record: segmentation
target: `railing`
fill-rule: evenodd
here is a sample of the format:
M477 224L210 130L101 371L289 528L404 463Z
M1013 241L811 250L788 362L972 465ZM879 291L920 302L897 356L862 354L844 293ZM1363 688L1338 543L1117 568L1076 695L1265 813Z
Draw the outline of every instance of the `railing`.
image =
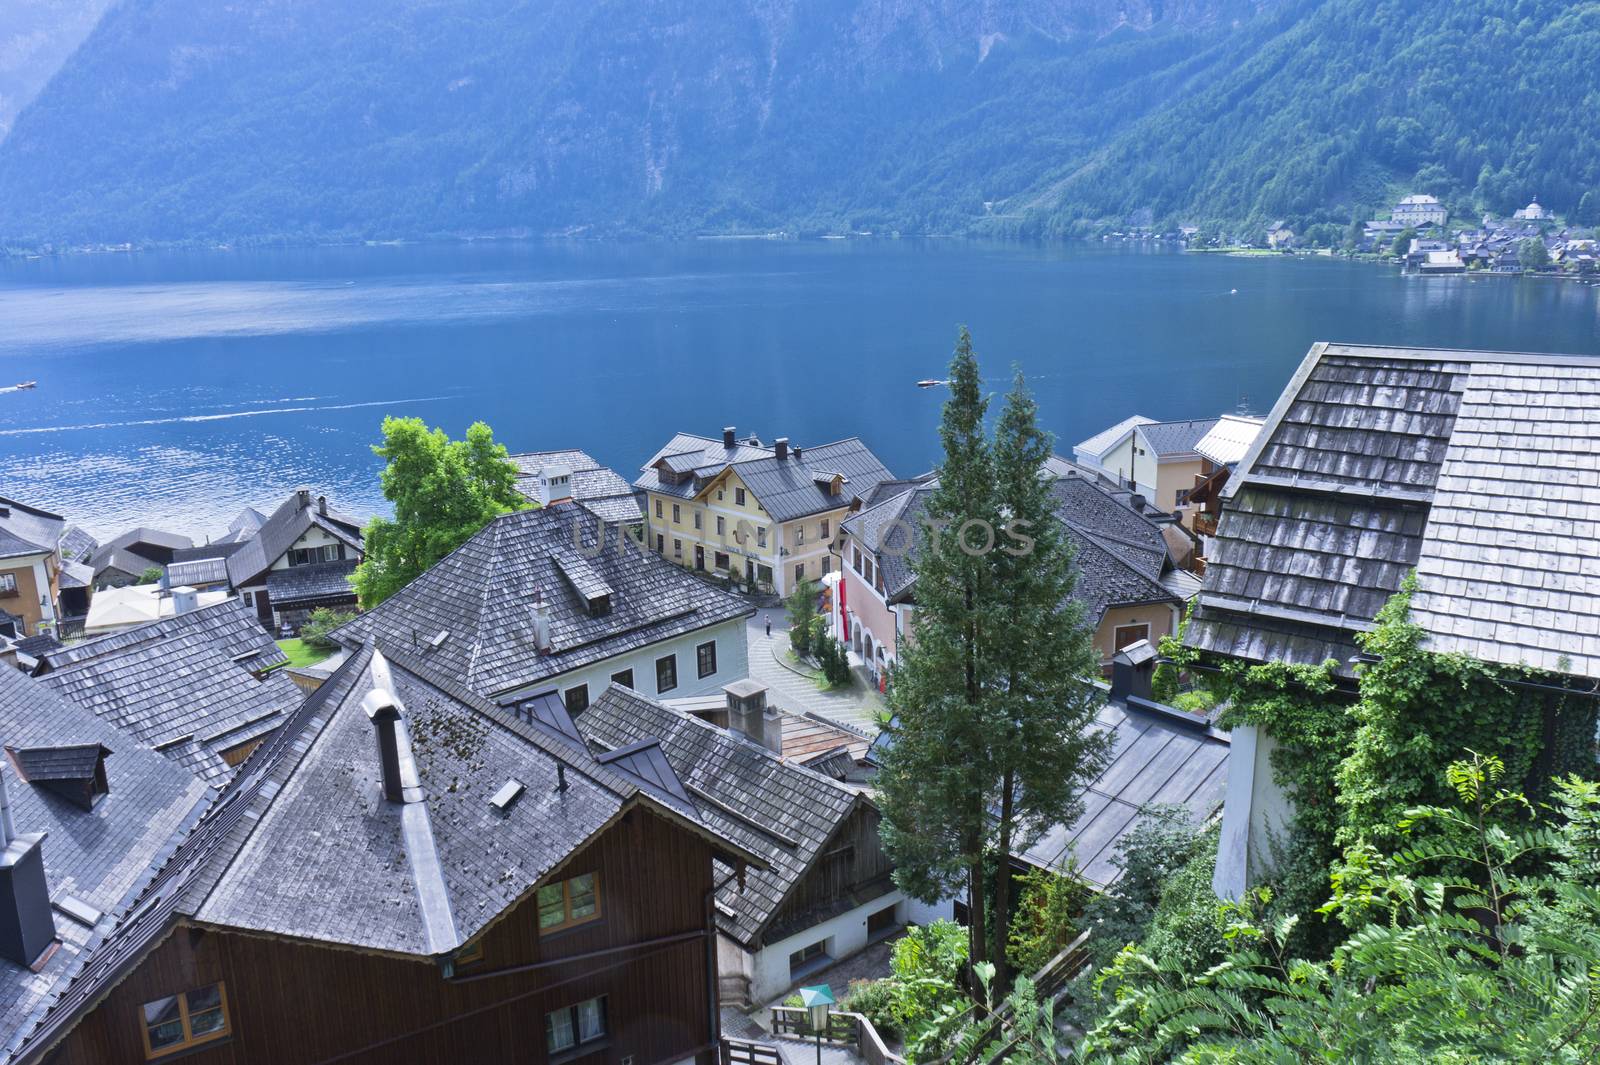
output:
M1193 528L1196 533L1205 536L1215 536L1217 531L1218 515L1202 512L1195 515L1193 519Z
M723 1065L785 1065L784 1060L776 1047L770 1045L729 1037L723 1037L721 1045Z
M830 1011L828 1015L828 1027L821 1040L826 1045L853 1048L868 1065L905 1065L905 1059L893 1053L876 1030L870 1019L861 1014L845 1011ZM816 1035L809 1022L809 1011L803 1008L787 1007L772 1007L774 1034L815 1041Z

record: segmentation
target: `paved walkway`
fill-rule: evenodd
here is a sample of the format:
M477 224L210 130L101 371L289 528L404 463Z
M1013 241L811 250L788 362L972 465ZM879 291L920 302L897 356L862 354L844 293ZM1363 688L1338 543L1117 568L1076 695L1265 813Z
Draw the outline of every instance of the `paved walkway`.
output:
M801 674L783 659L789 648L787 620L781 608L759 610L749 623L748 638L750 676L769 688L769 702L791 712L800 713L810 712L876 736L879 730L878 717L884 706L881 696L857 679L850 688L822 691L810 677ZM773 624L770 638L765 631L765 619L769 615Z

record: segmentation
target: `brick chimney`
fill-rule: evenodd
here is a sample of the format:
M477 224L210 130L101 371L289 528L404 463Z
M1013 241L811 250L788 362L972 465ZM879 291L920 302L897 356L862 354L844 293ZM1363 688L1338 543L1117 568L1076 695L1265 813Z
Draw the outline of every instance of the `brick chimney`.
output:
M327 500L325 495L319 495L317 498L317 507L319 515L326 517L328 514L328 509Z
M4 765L0 765L0 956L26 968L31 968L54 942L56 934L42 856L43 832L17 835L6 788Z
M723 428L723 446L728 449L732 449L735 445L736 431L736 426L728 426Z
M788 457L789 449L789 438L785 437L779 437L774 441L775 457L779 460L783 460Z
M727 701L729 730L739 734L777 754L782 754L782 724L780 714L767 706L767 688L750 678L728 684L723 688Z

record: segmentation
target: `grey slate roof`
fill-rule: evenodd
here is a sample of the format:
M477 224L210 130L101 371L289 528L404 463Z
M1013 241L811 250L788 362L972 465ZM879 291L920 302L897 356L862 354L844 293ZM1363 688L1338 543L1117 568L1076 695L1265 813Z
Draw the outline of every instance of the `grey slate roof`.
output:
M1102 892L1120 878L1122 871L1112 861L1120 841L1136 826L1142 808L1157 804L1180 804L1188 808L1197 826L1207 821L1222 805L1226 787L1229 747L1227 736L1208 727L1205 721L1165 707L1106 703L1097 716L1095 728L1113 733L1109 764L1084 793L1084 811L1072 825L1054 825L1019 857L1036 867L1059 870L1070 852L1085 880Z
M386 645L429 647L424 656L432 671L459 678L470 688L492 698L583 666L753 613L743 601L711 586L664 559L630 547L619 553L614 532L601 553L590 559L574 546L575 528L586 550L592 550L596 534L593 516L581 504L570 503L501 516L397 594L338 629L335 637L350 647L375 637ZM560 568L565 559L580 562L611 588L609 610L596 616L576 594ZM539 592L550 610L553 651L539 655L534 645L532 605ZM436 648L429 643L440 632L448 634Z
M731 466L774 520L786 521L842 507L853 499L870 497L878 484L892 479L892 474L858 437L804 449L798 460L791 449L786 459L778 460L772 448L739 441L732 449L724 447L722 441L680 432L645 464L633 486L687 499L694 498L709 480ZM673 471L696 474L693 478L680 484L663 483L655 466L663 462ZM845 477L845 495L833 497L816 478L834 474Z
M230 583L237 589L258 583L267 569L313 526L319 527L357 553L361 550L361 524L355 519L341 515L329 505L326 515L320 512L318 502L309 489L297 489L284 500L258 529L244 541L245 545L226 557Z
M811 866L830 837L863 799L851 789L813 770L783 760L761 746L700 719L667 707L614 683L577 718L577 727L592 745L603 752L624 749L645 740L655 740L704 822L765 858L772 869L747 873L744 891L731 881L718 893L718 925L737 942L754 948L783 902Z
M634 489L620 474L600 464L584 451L574 449L522 453L509 456L519 469L518 491L531 500L537 500L536 487L523 483L540 469L550 465L563 465L571 470L570 486L573 498L584 505L606 522L617 524L635 524L644 520L644 514Z
M359 564L353 557L341 560L269 570L266 579L266 585L272 605L279 609L345 601L354 602L356 593L348 580Z
M1412 612L1435 650L1464 652L1488 661L1600 678L1600 569L1600 506L1592 503L1600 486L1600 431L1594 411L1600 399L1600 358L1319 344L1312 347L1228 486L1216 541L1188 640L1203 649L1253 660L1347 661L1355 640L1413 567L1420 581Z
M76 561L64 561L61 568L60 579L60 587L64 589L88 587L93 582L94 572L90 566Z
M280 670L258 677L259 672L286 660L250 611L236 598L43 655L38 673L45 685L96 714L133 740L157 750L215 786L233 773L220 752L261 737L283 724L304 697L300 689Z
M1123 496L1106 491L1098 481L1080 475L1071 464L1046 464L1045 471L1054 478L1051 489L1056 501L1056 514L1074 548L1079 575L1074 598L1083 603L1087 620L1094 625L1110 605L1182 602L1162 581L1171 568L1168 550L1160 528L1142 514L1130 509ZM853 514L841 523L843 529L874 549L876 563L881 566L886 594L892 602L908 598L915 582L911 567L916 554L916 540L903 554L884 547L899 548L909 535L900 521L920 535L924 511L936 481L929 480Z
M0 497L0 558L43 552L51 552L55 550L65 530L65 521L61 516L5 497Z
M1138 428L1138 432L1148 443L1151 449L1160 458L1178 457L1195 453L1195 446L1218 424L1219 418L1206 418L1142 424Z
M98 541L78 525L67 525L62 532L58 541L58 547L63 560L86 561L99 546Z
M85 954L149 879L151 865L174 846L186 827L199 817L211 792L179 766L122 736L96 716L14 669L0 669L0 745L28 752L29 765L37 771L33 752L49 749L113 750L105 762L109 791L87 811L55 793L40 779L26 784L8 763L3 769L16 827L20 833L47 832L42 858L52 899L58 902L69 896L108 916L93 930L57 911L54 921L62 944L37 974L0 958L0 1062L9 1060L11 1050L48 1006L56 1000L82 962Z

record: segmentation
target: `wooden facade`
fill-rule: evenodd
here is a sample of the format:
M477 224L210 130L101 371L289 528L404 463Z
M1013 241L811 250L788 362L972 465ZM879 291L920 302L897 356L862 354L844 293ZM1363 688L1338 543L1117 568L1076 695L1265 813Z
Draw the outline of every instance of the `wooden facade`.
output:
M773 916L764 939L767 943L781 939L833 912L841 912L892 890L893 866L883 848L879 834L880 812L863 799L842 823L818 854L812 866L798 882Z
M637 806L546 879L546 884L597 871L603 905L598 918L555 934L539 935L536 898L530 893L481 934L481 958L449 975L435 962L181 923L43 1059L50 1065L100 1065L146 1061L142 1004L220 982L226 988L228 1036L152 1059L197 1065L374 1065L397 1062L436 1065L571 1062L644 1065L713 1060L719 1035L714 1000L716 977L709 900L712 887L712 851L705 840ZM546 1051L546 1015L605 995L606 1036L552 1058Z

